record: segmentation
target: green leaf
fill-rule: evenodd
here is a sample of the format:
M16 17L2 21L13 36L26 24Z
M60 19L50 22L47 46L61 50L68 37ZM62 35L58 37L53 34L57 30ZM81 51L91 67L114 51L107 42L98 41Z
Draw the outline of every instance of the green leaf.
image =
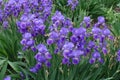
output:
M56 69L51 73L51 77L50 80L55 80L56 78L57 70Z
M7 60L0 60L0 65L1 65Z
M8 65L7 61L6 61L3 66L1 71L0 72L0 80L3 80L4 77L7 69L7 65Z
M72 66L73 70L70 70L70 75L69 75L67 80L73 80L76 74L77 68L76 64L75 66Z
M20 63L15 64L17 63L13 62L9 62L11 61L8 62L9 64L12 68L14 70L17 72L20 72L20 69L18 64Z

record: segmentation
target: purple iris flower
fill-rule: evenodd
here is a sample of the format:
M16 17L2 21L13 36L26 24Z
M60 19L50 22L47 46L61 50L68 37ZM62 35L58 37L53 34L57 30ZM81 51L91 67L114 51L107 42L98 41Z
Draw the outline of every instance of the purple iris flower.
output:
M9 76L7 76L3 79L6 80L11 80L11 77Z

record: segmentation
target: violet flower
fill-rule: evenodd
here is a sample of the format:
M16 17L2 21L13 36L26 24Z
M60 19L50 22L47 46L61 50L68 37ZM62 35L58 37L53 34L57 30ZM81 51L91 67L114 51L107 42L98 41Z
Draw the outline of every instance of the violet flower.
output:
M11 80L11 77L9 76L7 76L3 79L6 80Z

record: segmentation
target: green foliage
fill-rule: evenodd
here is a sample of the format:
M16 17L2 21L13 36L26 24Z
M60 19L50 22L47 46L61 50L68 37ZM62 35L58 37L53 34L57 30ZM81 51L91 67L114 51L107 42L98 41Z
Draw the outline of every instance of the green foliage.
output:
M19 33L17 32L16 25L14 22L14 21L11 20L9 29L3 29L1 26L0 35L0 80L4 80L2 79L6 76L4 75L9 75L14 78L19 79L17 78L21 78L20 76L20 72L24 71L26 69L28 69L27 65L25 64L27 63L22 62L22 58L21 60L18 56L19 51L21 50L20 41L20 37L21 37ZM24 69L22 70L20 69Z
M105 63L101 65L102 64L98 64L92 65L87 62L88 60L81 61L79 65L73 65L69 66L63 65L60 63L60 64L56 61L54 61L54 63L51 68L47 69L45 67L40 70L38 74L35 75L38 76L33 78L36 80L40 80L38 79L45 80L118 80L120 79L119 75L120 77L120 68L119 63L115 63L115 59L114 61L112 57L114 55L109 55L111 56L106 56L106 61ZM52 67L55 65L57 67ZM56 59L58 59L57 57ZM30 80L32 80L31 78ZM59 65L56 65L57 64Z
M113 6L115 7L120 1L119 0L97 0L101 2L100 3L104 5L104 7L111 8L109 7Z

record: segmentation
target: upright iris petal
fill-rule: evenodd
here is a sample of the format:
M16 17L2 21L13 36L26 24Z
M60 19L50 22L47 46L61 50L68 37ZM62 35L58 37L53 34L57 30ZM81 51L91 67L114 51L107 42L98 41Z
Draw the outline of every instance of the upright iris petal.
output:
M103 31L99 28L95 27L92 28L92 33L94 34L98 34L102 32Z
M32 37L31 33L26 33L22 36L26 39L30 39Z
M56 11L53 17L52 18L53 26L56 27L60 26L65 20L65 17L60 13L62 12Z
M90 22L90 18L91 17L87 16L85 17L84 18L84 22L86 23Z
M71 6L71 9L74 10L78 4L79 3L78 0L68 0L68 5Z
M83 20L85 23L86 24L86 28L90 27L90 20L91 20L89 16L84 17L84 20Z
M105 23L105 18L103 16L99 16L98 18L98 22L101 24Z
M63 49L66 49L71 50L74 46L75 45L71 42L66 42L63 47Z
M67 35L69 31L68 28L61 28L60 33L62 35Z
M59 36L60 35L56 32L54 31L50 33L50 38L55 39L57 39Z
M100 58L101 57L99 52L94 52L92 57L96 59Z
M48 51L45 45L41 44L40 44L35 48L37 48L39 52L44 53L46 53Z
M108 29L104 29L103 32L104 35L107 36L111 34L110 30Z

